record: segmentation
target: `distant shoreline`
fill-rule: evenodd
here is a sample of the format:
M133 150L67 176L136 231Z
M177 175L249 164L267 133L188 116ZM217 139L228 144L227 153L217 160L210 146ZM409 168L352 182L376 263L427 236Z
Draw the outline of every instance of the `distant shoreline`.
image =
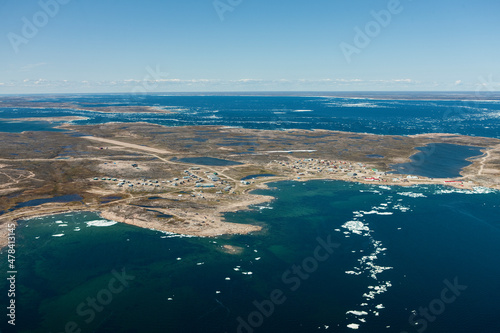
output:
M174 97L178 96L187 97L200 97L205 96L222 97L226 96L239 97L267 97L318 97L335 98L358 99L381 100L417 100L430 101L434 100L445 101L500 101L500 92L482 91L483 92L469 91L228 91L206 92L153 92L145 94L144 96L159 96ZM94 95L98 92L93 93L47 93L25 94L0 94L0 97L13 98L22 98L46 96L79 96ZM136 96L128 92L117 92L105 93L99 92L99 94L114 96ZM155 110L161 112L164 110ZM105 113L110 111L101 111Z

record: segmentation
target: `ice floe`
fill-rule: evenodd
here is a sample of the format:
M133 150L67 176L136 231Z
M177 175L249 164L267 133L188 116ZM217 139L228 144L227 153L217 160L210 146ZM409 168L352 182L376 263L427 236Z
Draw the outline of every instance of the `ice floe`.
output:
M161 236L161 238L188 238L199 237L197 236L181 234L165 231L158 231L160 232L165 235ZM152 230L156 231L158 230L153 229L149 229ZM215 241L214 243L216 243Z
M352 314L356 316L361 316L368 315L368 312L364 311L359 311L349 310L351 311L347 311L346 314Z
M369 231L371 230L360 221L355 221L357 220L353 221L349 221L345 223L342 227L347 229L352 233L359 234L359 235L363 234L363 231Z
M421 198L426 198L427 196L421 193L409 192L399 192L396 194L403 196L414 198L423 197Z
M473 189L472 190L460 189L440 189L435 191L434 194L439 194L437 195L444 194L458 193L461 194L485 194L498 193L499 191L497 190L484 187L473 187Z
M99 227L106 227L111 226L116 224L118 222L106 220L93 220L95 221L91 221L85 222L89 228L90 227L92 226Z

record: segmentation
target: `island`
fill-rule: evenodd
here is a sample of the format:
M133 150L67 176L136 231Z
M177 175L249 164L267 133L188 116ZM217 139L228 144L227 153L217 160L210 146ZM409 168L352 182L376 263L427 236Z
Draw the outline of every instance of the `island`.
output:
M7 234L7 225L18 220L64 212L85 211L99 212L102 218L162 231L195 236L210 237L225 234L245 234L265 231L264 225L230 223L224 220L223 213L246 209L253 205L273 200L271 196L252 194L253 190L266 188L268 183L286 180L305 181L315 179L328 179L387 185L411 186L417 184L442 184L470 190L478 187L500 189L500 139L444 134L431 134L408 136L379 135L320 130L260 130L228 127L202 126L169 127L146 123L113 123L94 125L79 125L69 122L58 126L59 131L45 132L0 133L2 148L0 152L0 213L0 233ZM416 148L433 144L446 144L481 147L481 155L470 159L470 164L461 170L459 178L435 178L391 173L394 165L411 161L410 157L419 152ZM3 242L8 237L0 237Z

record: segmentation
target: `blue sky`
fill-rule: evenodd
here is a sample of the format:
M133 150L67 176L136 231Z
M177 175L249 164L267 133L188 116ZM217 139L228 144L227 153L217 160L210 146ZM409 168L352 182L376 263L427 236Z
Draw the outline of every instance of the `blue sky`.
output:
M500 29L500 2L496 0L463 1L459 0L384 0L290 0L286 1L254 0L156 0L135 1L127 0L0 0L0 93L116 92L235 91L265 91L424 90L433 91L482 89L495 90L500 89L500 46L498 42ZM390 14L377 21L372 12Z

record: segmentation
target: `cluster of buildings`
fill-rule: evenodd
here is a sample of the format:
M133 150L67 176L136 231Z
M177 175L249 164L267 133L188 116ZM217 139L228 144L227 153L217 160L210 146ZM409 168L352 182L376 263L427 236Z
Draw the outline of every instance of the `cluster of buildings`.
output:
M290 169L296 173L299 180L301 176L325 173L344 173L349 177L363 179L366 181L386 181L382 177L387 175L387 173L376 169L371 169L362 163L355 163L346 161L342 161L307 158L305 159L298 159L294 161L273 161L283 167ZM399 178L393 178L393 181L399 181Z
M220 176L215 172L207 171L203 171L198 167L193 167L188 170L184 170L182 177L176 177L170 180L157 180L144 178L136 180L129 180L110 177L94 178L95 181L102 180L100 181L116 182L116 186L120 188L126 187L133 188L137 188L144 190L155 188L162 188L184 186L191 184L196 188L214 188L219 187L221 191L216 193L223 193L222 191L228 192L232 190L232 186L225 180L220 178Z

